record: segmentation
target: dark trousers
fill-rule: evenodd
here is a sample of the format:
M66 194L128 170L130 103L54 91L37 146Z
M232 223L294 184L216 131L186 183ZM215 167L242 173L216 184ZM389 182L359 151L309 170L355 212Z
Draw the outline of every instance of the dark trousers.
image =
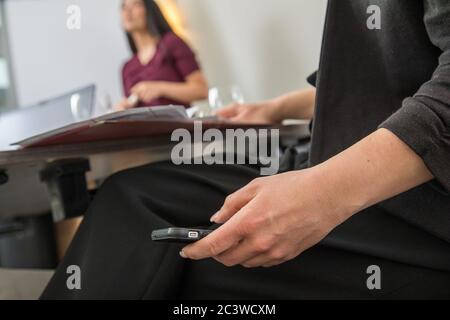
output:
M209 224L209 219L221 206L226 196L260 175L258 169L244 166L176 166L164 162L133 169L119 173L107 180L96 196L68 252L42 296L43 299L167 299L180 298L193 299L339 299L450 298L450 274L437 271L415 267L365 255L329 248L319 244L293 260L276 267L248 269L239 266L228 268L211 259L202 261L183 260L179 255L182 245L151 242L151 230L171 226L203 226ZM377 265L382 269L381 290L369 290L366 283L369 276L366 272L369 265ZM66 269L72 265L79 266L81 271L81 289L69 290L66 283L69 276Z

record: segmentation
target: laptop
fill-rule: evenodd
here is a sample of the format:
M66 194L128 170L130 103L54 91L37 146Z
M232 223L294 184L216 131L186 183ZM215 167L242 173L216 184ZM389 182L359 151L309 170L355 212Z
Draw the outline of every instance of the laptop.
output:
M0 114L0 150L9 150L12 143L22 140L77 122L90 118L93 112L95 101L96 85L89 85L87 86L41 102L37 104L27 107L19 108Z

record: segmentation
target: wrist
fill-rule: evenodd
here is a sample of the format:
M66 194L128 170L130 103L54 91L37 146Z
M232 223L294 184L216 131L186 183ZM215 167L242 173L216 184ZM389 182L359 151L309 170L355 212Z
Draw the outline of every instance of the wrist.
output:
M332 213L340 224L355 214L367 207L365 200L361 198L361 193L356 190L349 177L345 177L346 172L344 172L335 167L334 164L329 162L330 160L309 169L314 180L320 185L317 191L321 198L321 201L326 205L331 215Z
M280 123L285 119L282 111L283 107L283 103L281 98L276 98L267 102L266 106L265 106L267 111L268 117L271 121L273 123Z
M160 81L162 82L156 82L157 91L157 95L160 97L166 97L167 93L167 88L168 84L165 82Z

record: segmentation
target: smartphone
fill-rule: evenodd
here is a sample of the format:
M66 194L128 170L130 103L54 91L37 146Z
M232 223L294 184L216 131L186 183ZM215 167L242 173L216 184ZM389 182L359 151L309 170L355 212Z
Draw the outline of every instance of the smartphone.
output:
M151 235L152 240L158 242L184 243L192 243L197 241L205 237L214 231L218 226L211 226L213 227L187 228L178 228L174 227L162 229L154 230Z

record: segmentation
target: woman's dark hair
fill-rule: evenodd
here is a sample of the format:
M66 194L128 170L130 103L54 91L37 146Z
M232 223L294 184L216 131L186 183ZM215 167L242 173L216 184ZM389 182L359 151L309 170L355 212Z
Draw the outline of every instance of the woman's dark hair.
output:
M169 32L173 32L173 31L169 24L162 13L162 11L154 0L143 0L146 9L147 15L147 28L151 35L159 37L165 36L164 35ZM126 33L127 37L130 48L133 53L137 53L137 48L132 37L130 33Z

